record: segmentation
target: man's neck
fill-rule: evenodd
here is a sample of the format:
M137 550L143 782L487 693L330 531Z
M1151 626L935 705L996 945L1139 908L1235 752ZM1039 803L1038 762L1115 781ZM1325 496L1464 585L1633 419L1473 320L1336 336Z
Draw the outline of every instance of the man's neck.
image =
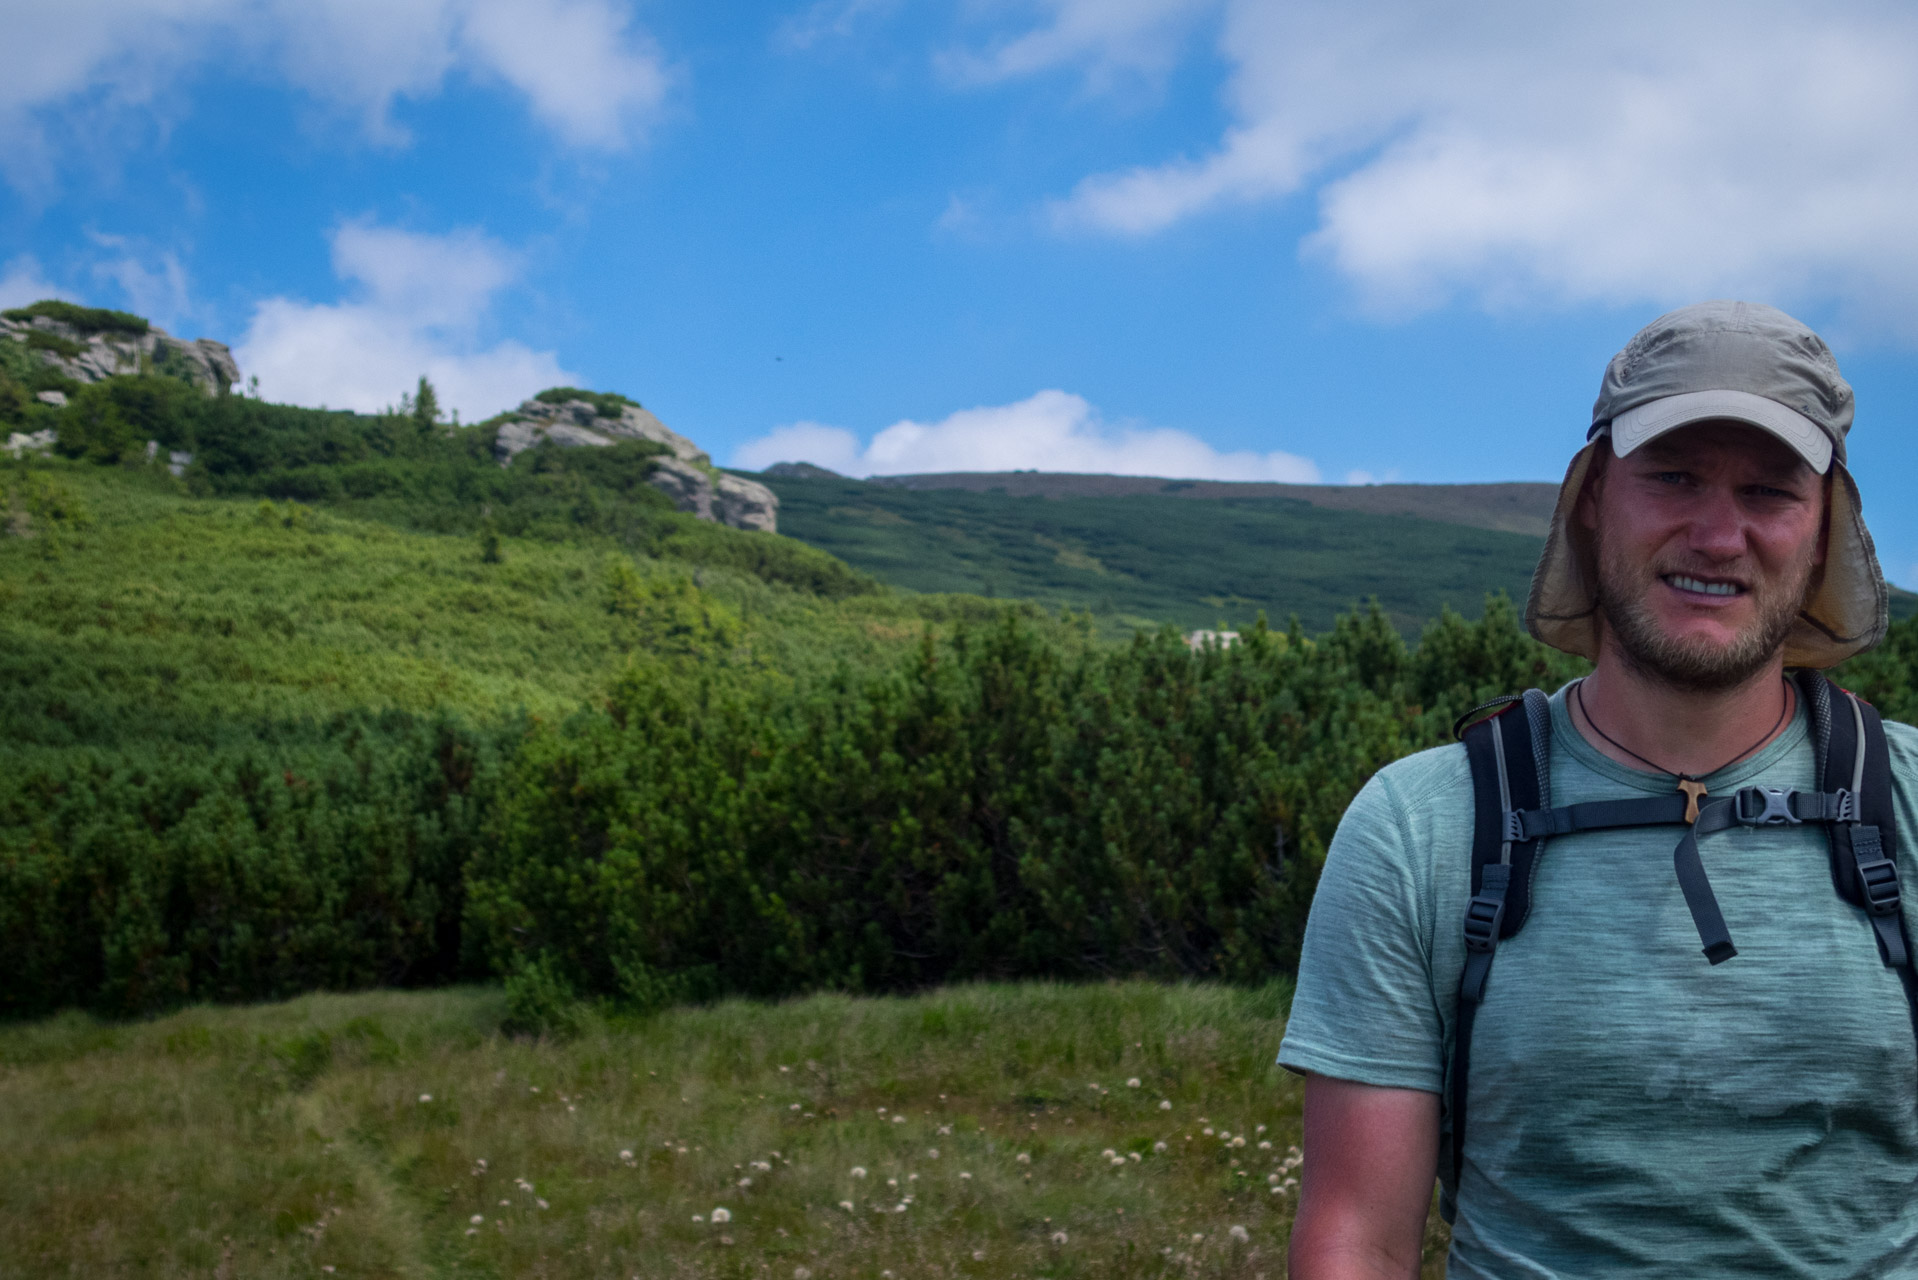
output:
M1586 679L1571 703L1574 723L1590 744L1609 758L1642 770L1648 761L1667 771L1699 778L1763 747L1788 724L1796 693L1783 676L1782 655L1745 682L1727 689L1706 691L1677 688L1635 670L1607 637L1592 675Z

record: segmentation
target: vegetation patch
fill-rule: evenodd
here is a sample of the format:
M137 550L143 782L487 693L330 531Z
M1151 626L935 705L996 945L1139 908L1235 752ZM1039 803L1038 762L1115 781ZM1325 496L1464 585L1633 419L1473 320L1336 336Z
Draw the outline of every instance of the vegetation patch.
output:
M625 407L642 408L640 402L615 392L599 392L573 387L555 387L538 392L534 399L542 403L561 404L577 401L583 401L594 406L596 417L619 418Z
M70 359L75 358L84 353L86 347L78 342L44 330L32 329L25 334L25 346L30 350L50 351L62 357Z
M145 335L151 326L145 318L122 311L87 307L58 299L48 299L33 303L25 307L10 309L0 313L10 320L29 321L35 318L46 318L66 324L83 333L101 333L118 336L137 337Z

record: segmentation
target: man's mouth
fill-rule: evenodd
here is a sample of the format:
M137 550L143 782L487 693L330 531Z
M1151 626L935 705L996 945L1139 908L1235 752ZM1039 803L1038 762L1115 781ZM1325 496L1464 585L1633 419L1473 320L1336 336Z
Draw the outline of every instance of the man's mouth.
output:
M1663 581L1677 590L1711 596L1734 596L1744 594L1747 589L1741 584L1733 581L1705 579L1683 574L1673 573L1660 576Z

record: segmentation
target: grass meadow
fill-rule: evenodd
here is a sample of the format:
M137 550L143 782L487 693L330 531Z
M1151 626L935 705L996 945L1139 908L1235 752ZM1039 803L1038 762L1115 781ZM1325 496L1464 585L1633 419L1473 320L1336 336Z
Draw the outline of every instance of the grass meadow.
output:
M823 995L772 1005L732 1001L627 1021L590 1018L578 1036L559 1042L502 1035L503 995L490 988L309 996L273 1006L194 1008L145 1023L107 1023L76 1014L0 1030L0 1249L8 1276L735 1277L741 1280L942 1277L1282 1277L1299 1163L1299 1083L1273 1065L1286 990L1138 983L977 985L884 1000ZM1426 1274L1439 1275L1445 1239L1433 1225Z

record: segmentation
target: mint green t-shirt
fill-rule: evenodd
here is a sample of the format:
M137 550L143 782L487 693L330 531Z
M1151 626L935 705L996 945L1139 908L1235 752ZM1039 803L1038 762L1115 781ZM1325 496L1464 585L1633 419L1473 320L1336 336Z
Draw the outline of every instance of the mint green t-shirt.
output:
M1899 978L1881 962L1867 916L1835 893L1825 827L1726 830L1701 840L1702 858L1739 954L1709 966L1672 870L1677 826L1581 833L1547 840L1537 865L1525 927L1498 946L1473 1036L1467 1139L1448 1274L1455 1280L1524 1277L1918 1276L1918 1044ZM1296 1071L1445 1095L1471 876L1472 790L1464 748L1453 744L1395 762L1372 779L1350 806L1332 844L1308 922L1297 991L1278 1060ZM1570 724L1562 692L1553 701L1552 804L1670 793L1670 776L1632 770L1601 755ZM1816 790L1812 749L1803 715L1761 753L1704 779L1714 796L1752 785ZM1918 730L1888 723L1907 925L1914 908Z

